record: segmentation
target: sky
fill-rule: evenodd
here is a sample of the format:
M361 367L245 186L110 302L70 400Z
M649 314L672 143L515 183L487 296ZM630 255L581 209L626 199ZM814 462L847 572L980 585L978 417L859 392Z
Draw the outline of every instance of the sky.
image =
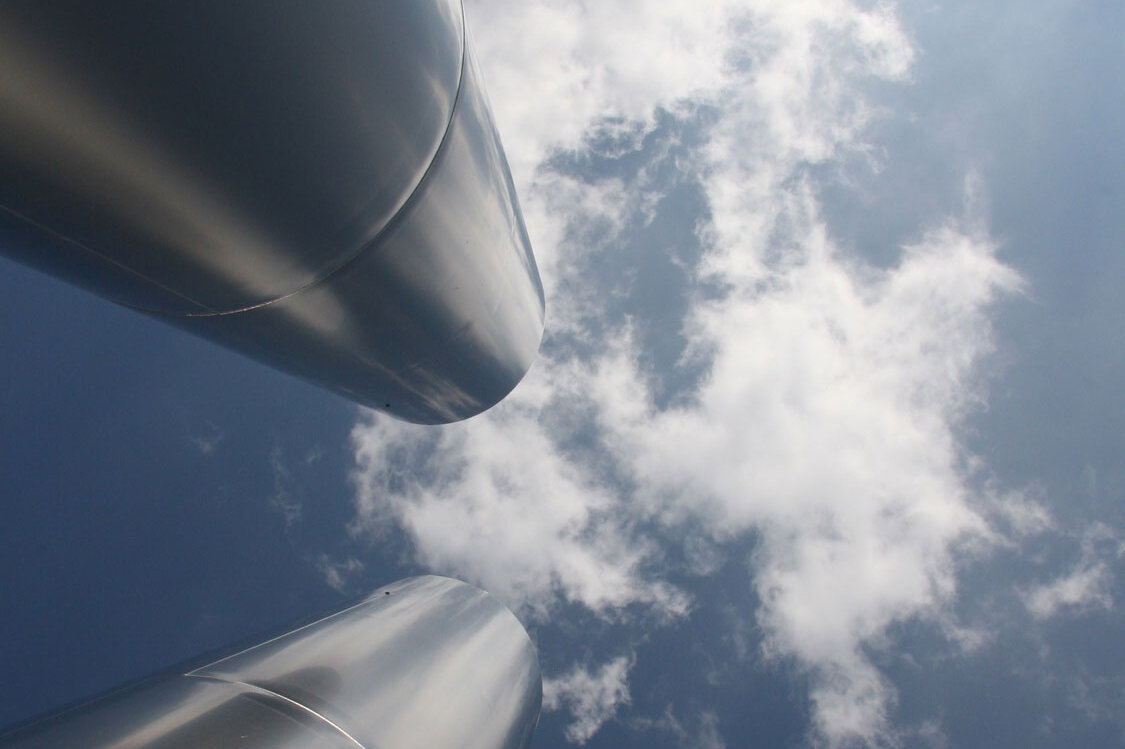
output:
M484 415L442 428L398 423L13 263L0 259L0 670L0 726L207 652L246 643L408 574L448 574L484 587L515 610L539 648L546 702L533 747L1111 746L1125 742L1125 470L1125 335L1125 247L1125 5L1107 1L883 2L466 0L467 15L547 292L547 329L538 360L512 395Z

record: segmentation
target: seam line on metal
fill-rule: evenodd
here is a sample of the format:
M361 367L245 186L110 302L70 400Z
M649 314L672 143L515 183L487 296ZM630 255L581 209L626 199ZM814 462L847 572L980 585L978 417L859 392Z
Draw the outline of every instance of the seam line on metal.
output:
M161 283L118 261L98 251L78 240L32 219L5 205L0 204L1 211L30 226L49 235L59 241L73 246L92 255L126 273L158 288L163 291L197 306L207 307L198 301ZM144 308L117 302L121 306L144 312L151 312Z
M440 141L422 175L410 193L395 212L371 238L363 243L356 251L340 264L320 277L276 298L237 309L213 312L187 313L173 313L155 312L138 307L129 307L150 314L173 318L208 318L228 316L263 308L302 293L325 282L333 276L343 271L358 261L370 251L389 230L393 228L415 202L430 178L436 164L447 147L463 92L468 59L468 36L464 6L461 1L461 44L462 52L456 90L448 119Z
M268 695L278 699L314 717L320 721L328 725L360 749L365 749L363 744L337 724L320 713L304 704L269 689L253 684L206 675L200 675L189 673L184 677L225 683L246 688L255 692Z

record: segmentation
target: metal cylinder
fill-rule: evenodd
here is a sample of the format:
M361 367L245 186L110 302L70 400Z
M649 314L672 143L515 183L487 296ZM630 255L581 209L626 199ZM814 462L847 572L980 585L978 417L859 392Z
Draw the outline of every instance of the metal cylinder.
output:
M449 422L478 413L501 399L523 377L537 350L544 320L542 288L509 172L470 49L459 0L328 0L324 3L205 0L169 3L0 0L0 252L400 418L421 423Z
M162 749L232 746L251 748L318 747L333 748L522 749L528 745L539 714L542 695L541 676L534 648L521 624L503 605L479 589L451 579L431 576L404 580L382 588L358 604L282 636L188 672L156 677L0 737L3 749L75 746L92 747L158 747Z

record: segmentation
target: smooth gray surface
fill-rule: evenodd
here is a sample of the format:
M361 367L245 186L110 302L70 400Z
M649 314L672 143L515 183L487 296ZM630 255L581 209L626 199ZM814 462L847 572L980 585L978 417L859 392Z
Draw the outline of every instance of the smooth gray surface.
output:
M508 169L465 38L462 8L457 0L316 3L120 3L106 9L79 2L0 4L0 252L130 307L147 312L362 403L410 421L439 424L475 415L508 394L531 364L543 330L543 293Z
M67 240L38 247L25 260L48 271L65 273L72 260L63 253L79 248L103 265L97 277L79 276L79 281L128 306L172 314L230 312L277 299L317 281L360 252L400 208L418 184L443 138L459 85L463 50L462 12L457 0L387 2L275 3L119 3L95 9L83 2L2 3L0 63L5 72L0 128L1 202L6 211ZM107 285L101 273L122 275Z
M448 578L428 576L406 579L380 589L361 603L292 632L190 672L146 681L0 737L0 746L24 749L59 746L152 747L244 746L259 747L471 747L506 749L526 748L538 718L543 688L535 649L519 622L501 603L479 589Z

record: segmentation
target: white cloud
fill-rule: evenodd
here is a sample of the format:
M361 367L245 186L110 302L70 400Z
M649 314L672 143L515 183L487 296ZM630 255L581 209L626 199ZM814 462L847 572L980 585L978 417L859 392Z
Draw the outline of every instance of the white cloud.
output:
M583 744L595 734L603 724L614 717L619 706L630 704L630 696L626 678L633 664L631 657L621 656L603 664L596 672L584 667L576 667L563 677L545 679L543 686L543 709L552 712L566 707L572 716L572 721L566 728L566 738L573 743Z
M1108 567L1103 563L1081 565L1067 574L1048 583L1032 588L1025 594L1024 599L1029 611L1038 619L1049 619L1065 609L1075 610L1087 610L1093 608L1112 609L1113 602L1108 590L1108 586L1112 579Z
M213 422L207 420L206 425L206 433L201 435L190 435L188 439L199 451L201 455L207 456L213 454L225 437L225 433Z
M314 565L324 578L327 585L336 591L342 593L348 588L347 576L364 571L364 564L352 556L342 562L335 562L326 554L321 553L316 559Z
M769 654L796 658L812 672L816 722L829 744L850 737L875 738L883 729L894 692L862 654L894 622L918 616L934 617L955 591L954 551L962 540L990 533L971 502L959 471L953 426L979 394L971 382L974 363L990 349L985 310L996 292L1016 282L992 257L991 243L944 226L907 250L899 267L881 274L856 274L814 235L799 243L807 257L774 274L766 292L735 291L720 302L699 308L696 336L713 351L710 375L688 407L654 410L627 346L603 362L590 387L612 453L631 469L639 489L636 501L670 524L699 520L718 540L757 530L761 540L753 562Z
M1125 546L1110 528L1097 522L1083 533L1081 558L1070 570L1050 581L1030 588L1022 593L1022 598L1030 613L1038 620L1044 620L1065 614L1083 614L1095 609L1112 610L1115 604L1110 590L1114 579L1111 564L1125 555Z
M634 719L629 723L633 729L639 731L657 731L674 736L681 747L695 749L726 749L726 743L721 735L719 717L712 711L704 711L696 716L690 721L695 728L694 732L689 730L677 716L670 704L665 710L663 715L656 719L643 716Z
M990 516L994 524L1011 545L1025 538L1056 530L1056 523L1042 501L1044 492L1040 487L1031 487L1019 492L1012 492L986 496Z
M726 749L726 744L720 732L718 716L714 713L709 712L701 715L699 733L693 738L692 745L698 749Z
M479 584L515 608L545 618L552 603L561 597L603 614L636 602L648 603L664 616L682 615L688 607L685 596L667 583L646 580L643 569L652 547L631 536L611 489L560 452L551 437L550 421L533 402L547 392L564 399L571 378L557 370L531 376L541 380L511 397L505 408L487 417L436 432L371 416L352 431L359 467L357 478L360 523L370 527L373 520L388 512L411 533L420 562L434 569L453 571ZM409 461L409 469L396 468L402 454L416 449L419 440L429 448L419 462Z
M281 516L287 533L291 531L295 526L301 523L304 511L303 504L303 493L299 482L286 462L280 444L275 444L271 450L269 457L271 470L273 478L273 491L268 500L270 508Z
M742 12L735 0L702 3L691 0L669 0L655 5L637 0L591 3L562 0L512 3L501 0L474 0L467 3L468 19L486 77L488 91L514 174L522 191L528 188L545 155L556 148L577 148L591 124L609 118L648 122L655 106L670 106L690 96L712 94L725 84L728 31L734 17Z
M957 588L953 554L967 542L989 543L994 535L968 483L955 428L984 398L980 362L992 350L988 308L999 295L1017 290L1021 282L995 258L995 246L978 220L942 220L902 249L898 265L876 270L839 249L822 217L810 168L866 149L861 134L878 111L864 102L863 87L869 79L907 80L913 51L888 4L866 8L847 0L640 4L629 0L588 4L551 0L512 4L481 0L468 8L506 146L512 160L548 292L548 342L539 361L513 395L481 418L433 431L367 416L355 427L357 530L375 531L391 522L406 528L423 565L468 578L544 623L562 601L579 604L613 622L632 606L672 622L690 611L689 597L666 580L665 545L688 537L688 566L698 576L719 568L715 556L738 539L757 538L752 562L765 655L791 661L810 676L813 739L831 745L889 740L894 689L867 656L894 623L918 617L940 621ZM630 229L649 224L667 188L645 168L637 180L582 180L545 162L556 149L583 149L585 134L610 126L625 134L619 146L639 158L672 158L641 147L660 107L698 128L703 144L675 157L678 177L697 181L708 211L696 217L703 259L689 269L686 359L702 364L707 375L671 405L657 405L635 327L606 320L606 304L584 276L588 256L612 257ZM587 705L565 680L550 682L548 705L570 704L576 715L571 740L586 741L627 695L625 664L608 674L575 670L572 681L613 682ZM553 344L564 336L584 342L592 354Z

